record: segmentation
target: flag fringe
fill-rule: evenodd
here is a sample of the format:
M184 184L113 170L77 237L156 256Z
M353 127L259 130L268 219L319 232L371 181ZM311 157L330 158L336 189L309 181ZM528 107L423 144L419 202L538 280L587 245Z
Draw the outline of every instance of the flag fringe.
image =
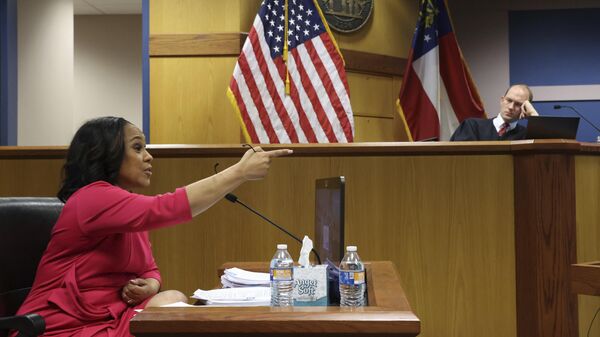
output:
M240 123L242 127L242 131L245 139L247 143L251 143L252 141L250 137L245 124L243 120L242 115L234 95L230 88L228 86L226 94L236 113Z
M336 39L335 39L331 30L317 0L313 0L315 7L318 11L322 21L323 22L327 32L333 43L337 51L340 56L344 66L345 66L345 60L337 43Z
M400 117L409 141L412 142L414 141L410 130L406 121L406 119L400 103L400 99L398 98L396 101L396 107Z

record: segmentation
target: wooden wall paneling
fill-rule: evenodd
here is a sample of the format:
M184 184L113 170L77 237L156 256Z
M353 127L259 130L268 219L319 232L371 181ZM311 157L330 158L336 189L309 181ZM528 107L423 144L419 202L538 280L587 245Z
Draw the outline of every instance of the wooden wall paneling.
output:
M571 293L570 284L570 265L576 262L575 197L575 164L573 156L569 154L517 154L514 159L515 209L515 233L517 304L517 324L518 336L561 337L577 336L577 296Z
M240 1L240 26L239 31L244 32L249 32L253 23L259 8L261 4L261 0L237 0Z
M240 54L242 46L241 42L245 39L245 35L238 33L212 33L210 34L156 34L150 36L149 51L150 57L169 56L236 56Z
M150 104L151 108L150 123L152 142L158 144L163 143L196 144L218 143L225 144L240 143L240 126L238 117L226 95L226 90L229 84L231 72L237 60L232 57L194 58L184 57L171 57L167 58L150 58Z
M402 76L404 72L407 61L407 58L394 57L390 56L359 51L348 49L341 49L344 58L346 71L356 72L388 76Z
M151 58L150 91L150 130L153 143L242 143L239 121L225 94L238 55L234 57L210 57L178 59L167 59ZM198 34L230 32L234 35L247 30L256 13L251 14L251 7L257 8L259 2L255 0L226 0L217 2L208 0L152 0L150 4L150 34ZM227 48L236 48L235 41L227 39L220 41L212 41L209 50ZM189 46L189 39L181 43ZM156 44L151 46L156 53Z
M232 32L230 33L208 33L186 34L154 34L150 35L150 57L185 56L238 56L247 36L247 32ZM342 48L340 50L344 58L346 72L355 73L367 74L386 77L397 76L402 76L407 62L406 58L385 55L347 49Z
M408 139L406 135L404 124L399 117L393 97L397 96L396 88L397 84L393 77L389 76L378 76L359 73L347 72L351 96L351 100L353 109L355 126L355 142L394 141L403 141Z
M191 34L217 32L240 32L241 19L240 2L247 1L249 5L257 0L223 0L219 1L209 0L152 0L149 2L150 26L150 34ZM245 10L246 4L241 8Z
M396 121L392 118L365 117L354 115L355 133L355 142L376 142L397 141L397 127L395 124Z
M407 57L410 47L417 19L419 2L407 0L378 0L374 2L374 10L370 19L360 30L352 33L339 33L335 32L334 35L341 48L363 51L391 56L402 57Z
M13 196L18 197L30 196L35 197L40 196L54 197L58 191L60 183L60 174L62 166L65 162L61 159L0 159L0 196Z
M375 117L392 118L395 110L395 104L391 98L394 94L393 89L393 80L391 76L377 76L348 72L347 77L351 95L351 100L354 116Z
M600 224L600 207L597 206L600 199L600 158L593 156L579 156L575 159L576 165L576 186L577 256L577 262L581 263L589 261L600 261L600 229L598 224ZM579 331L579 336L586 336L588 328L597 309L600 305L600 296L578 295ZM597 317L589 336L595 336L600 335L600 326L597 322Z

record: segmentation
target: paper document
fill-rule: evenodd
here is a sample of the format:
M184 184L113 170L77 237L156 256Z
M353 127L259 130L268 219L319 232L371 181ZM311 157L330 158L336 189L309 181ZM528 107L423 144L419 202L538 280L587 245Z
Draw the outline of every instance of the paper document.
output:
M224 288L230 288L241 287L256 286L260 286L264 287L270 285L270 274L266 273L252 272L237 268L230 268L225 270L223 275L221 277L221 282Z
M234 281L241 281L235 283L254 284L268 284L270 281L270 277L269 273L252 272L237 268L229 268L224 271L224 274L227 275L229 280Z
M195 291L192 297L193 298L203 301L208 305L220 305L243 306L270 306L270 287L246 287L244 288L231 288L210 290L208 291L200 289Z
M167 304L165 305L160 306L162 307L194 307L196 306L183 302L176 302L174 303Z

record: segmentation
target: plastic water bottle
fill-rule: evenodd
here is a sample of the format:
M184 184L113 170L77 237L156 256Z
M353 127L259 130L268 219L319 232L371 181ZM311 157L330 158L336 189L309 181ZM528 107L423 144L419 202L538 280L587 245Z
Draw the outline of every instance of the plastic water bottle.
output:
M347 246L345 254L340 264L339 284L340 296L340 306L348 306L355 307L364 305L365 287L365 271L364 266L359 257L356 246Z
M280 307L293 306L293 287L294 283L293 276L293 261L287 249L287 244L277 244L277 250L270 263L271 297L271 306L276 307Z

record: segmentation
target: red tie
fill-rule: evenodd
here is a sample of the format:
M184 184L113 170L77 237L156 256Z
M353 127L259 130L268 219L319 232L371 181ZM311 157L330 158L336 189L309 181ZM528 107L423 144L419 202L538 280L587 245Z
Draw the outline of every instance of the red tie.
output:
M501 137L507 132L508 128L510 125L509 123L505 123L503 124L502 124L498 132L498 135Z

